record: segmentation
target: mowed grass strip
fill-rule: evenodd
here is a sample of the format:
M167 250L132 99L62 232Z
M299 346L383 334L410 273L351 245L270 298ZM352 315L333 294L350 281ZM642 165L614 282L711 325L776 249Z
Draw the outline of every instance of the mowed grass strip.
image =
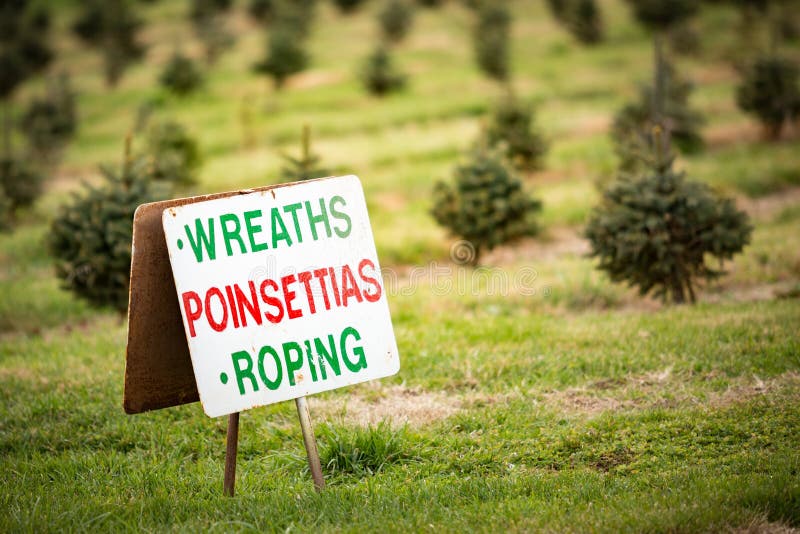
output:
M5 336L0 347L0 434L3 529L201 529L283 530L290 527L335 530L479 529L633 530L716 529L772 520L796 526L800 488L796 444L800 436L800 392L793 370L800 368L797 328L800 303L790 300L775 303L715 305L669 309L645 316L622 312L570 316L495 317L489 325L481 311L432 317L440 327L423 330L400 312L397 327L404 368L393 381L433 391L443 388L463 402L456 415L404 427L364 427L318 420L321 448L338 460L327 467L329 490L314 495L305 464L302 442L291 402L254 410L243 414L237 498L220 497L225 419L209 419L194 405L129 417L120 408L125 330L115 317L99 318L80 329L52 329L38 336ZM573 388L582 388L591 396L637 402L604 410L561 403ZM365 394L359 388L323 394L311 402L345 403L350 395ZM743 383L752 394L735 394ZM418 296L394 306L413 305ZM637 386L648 375L652 384Z

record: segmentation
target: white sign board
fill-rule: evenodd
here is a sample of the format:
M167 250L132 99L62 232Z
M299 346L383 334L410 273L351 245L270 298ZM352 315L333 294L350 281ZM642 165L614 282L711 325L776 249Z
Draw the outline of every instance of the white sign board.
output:
M205 413L214 417L392 375L399 371L399 358L362 187L357 176L344 176L294 184L269 190L170 208L163 211L163 226L197 386Z

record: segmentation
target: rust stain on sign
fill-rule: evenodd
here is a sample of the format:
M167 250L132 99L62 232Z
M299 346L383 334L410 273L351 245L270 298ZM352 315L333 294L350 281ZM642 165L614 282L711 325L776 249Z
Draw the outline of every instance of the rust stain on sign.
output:
M162 224L162 214L165 209L257 191L271 191L289 184L281 184L242 191L236 191L157 202L140 206L134 216L133 240L128 319L128 337L126 353L123 406L126 413L133 414L195 402L199 399L183 325Z

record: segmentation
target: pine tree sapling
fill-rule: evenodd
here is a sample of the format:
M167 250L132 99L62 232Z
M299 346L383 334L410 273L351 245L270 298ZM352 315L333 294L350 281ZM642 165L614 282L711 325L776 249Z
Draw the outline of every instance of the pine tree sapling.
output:
M785 121L800 118L800 71L797 65L788 59L772 55L758 58L744 70L742 82L737 89L737 103L742 110L755 115L763 125L769 139L779 139Z
M652 293L666 302L681 303L695 300L695 289L699 279L713 280L725 273L706 264L707 255L723 262L739 252L749 241L752 230L746 214L736 209L733 200L718 197L707 185L687 180L683 173L673 171L671 158L657 158L653 165L639 176L624 176L613 183L605 192L601 204L592 211L585 233L591 245L591 255L599 259L599 269L607 272L612 280L637 287L642 295ZM656 144L663 144L663 140L656 134Z
M22 116L20 122L20 129L27 139L29 147L34 155L46 161L52 161L55 156L74 135L77 125L76 99L67 74L61 74L50 81L45 96L32 100Z
M62 207L57 217L53 220L48 238L48 247L54 259L56 273L65 287L95 306L112 308L122 313L127 309L131 256L133 221L134 212L140 204L157 200L147 173L147 166L144 160L127 160L120 171L107 168L102 169L105 182L99 187L86 185L83 192L75 195L71 202Z
M362 80L367 90L372 94L379 96L383 96L389 93L400 90L405 86L406 80L405 75L397 71L393 64L389 50L383 46L379 46L366 60L362 73Z
M226 27L225 16L232 6L232 0L191 0L190 19L195 33L202 42L204 47L207 64L214 64L222 52L234 45L235 40L234 36Z
M277 0L274 7L274 13L272 24L277 31L293 34L297 39L304 40L309 36L312 23L314 19L316 6L316 0Z
M701 37L697 30L690 22L687 22L677 25L671 28L667 35L670 49L677 54L685 56L689 56L697 54L702 49Z
M49 15L40 4L31 8L32 3L25 0L0 1L0 99L8 99L22 82L45 68L52 59L53 54L48 44Z
M98 49L103 55L106 82L108 86L115 86L118 82L126 68L132 63L141 59L144 55L145 49L137 40L137 33L142 25L141 19L134 13L132 5L128 0L88 0L82 4L83 10L80 16L73 25L73 30L85 43Z
M251 17L257 21L263 23L268 23L273 19L275 8L275 0L251 0L248 4L248 12Z
M506 6L500 3L491 2L482 5L478 12L478 21L474 29L473 36L474 51L477 63L480 68L487 76L500 81L508 80L509 74L510 32L511 16Z
M331 174L327 170L318 166L320 158L311 152L311 139L310 128L308 125L304 125L302 133L301 150L301 154L299 158L295 158L285 154L282 155L285 163L281 170L281 176L282 182L290 182L303 181L328 176Z
M790 42L800 40L800 11L798 11L796 1L794 0L785 0L778 3L777 10L777 15L774 21L774 31L777 37L781 40Z
M653 127L658 123L661 128L669 134L670 138L683 152L690 153L699 151L704 146L700 130L704 122L703 116L689 105L689 101L693 87L691 83L680 78L672 67L668 63L664 63L665 74L664 91L660 121L655 110L655 91L653 85L645 85L640 88L639 99L626 105L617 112L611 127L611 135L615 150L621 161L621 169L631 171L644 159L652 159L655 148L652 135Z
M627 0L631 6L635 16L640 23L649 29L655 32L664 31L668 30L675 25L683 22L695 15L699 8L700 4L697 0Z
M567 14L572 4L572 0L547 0L546 3L548 7L550 12L555 19L560 22L566 22L567 18Z
M176 51L165 66L159 78L160 85L171 92L178 96L185 96L195 91L201 87L204 80L203 73L195 62L187 56L181 53Z
M413 22L413 8L408 0L386 0L378 15L378 19L383 35L388 41L395 42L399 42L403 40L407 34Z
M577 40L584 44L590 45L599 43L603 38L603 24L600 10L595 0L571 0L566 16L566 27Z
M0 188L5 199L7 218L14 219L18 209L31 206L40 195L43 187L44 177L39 171L27 163L26 159L12 154L6 154L0 158Z
M449 230L452 234L470 242L474 251L470 259L472 264L477 264L482 253L525 236L534 235L539 229L534 217L541 208L541 203L527 195L523 189L522 181L513 174L513 170L501 154L479 146L469 155L469 160L457 166L454 172L454 182L450 184L443 182L437 183L434 189L434 203L431 213L437 223Z
M365 0L333 0L334 5L337 7L340 13L349 15L354 13L361 7Z
M302 71L307 67L309 59L301 41L294 30L285 28L276 24L274 29L269 33L266 58L252 67L256 72L272 76L276 90L280 90L288 77Z
M10 231L13 227L13 217L11 201L6 195L2 187L0 187L0 233Z
M519 101L511 95L502 100L493 110L486 131L487 144L502 151L517 170L531 171L541 169L543 165L543 158L548 146L542 137L534 128L534 115L532 107Z
M196 140L190 136L182 124L174 121L163 121L154 124L148 129L145 157L150 167L148 171L153 181L165 182L178 186L187 186L196 183L196 171L200 164L200 156Z

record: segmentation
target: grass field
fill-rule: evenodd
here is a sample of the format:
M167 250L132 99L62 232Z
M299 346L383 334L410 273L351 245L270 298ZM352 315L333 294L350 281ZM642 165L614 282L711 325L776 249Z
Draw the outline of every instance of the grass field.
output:
M706 114L706 151L679 159L677 166L731 196L751 215L755 228L751 245L728 266L729 274L701 291L697 306L668 307L608 281L585 255L582 225L599 196L595 183L612 176L616 163L606 130L613 113L649 75L650 44L620 1L602 1L609 38L598 48L581 48L553 22L541 1L515 0L513 64L516 90L537 105L537 123L550 142L545 171L525 177L527 188L543 201L542 236L488 253L477 272L449 262L452 242L428 214L433 183L446 177L479 131L483 114L503 92L477 72L471 57L469 13L455 1L438 10L418 10L412 35L397 51L397 60L411 77L408 91L385 99L366 98L356 77L359 63L375 42L374 1L361 13L344 19L322 2L310 43L313 65L277 95L248 69L261 55L264 38L239 7L231 22L240 39L210 72L205 90L183 101L162 95L153 84L177 41L199 55L185 21L186 3L164 0L145 7L148 60L128 71L116 91L103 88L99 56L83 48L66 30L77 6L65 2L56 21L57 66L71 70L80 98L81 128L44 196L0 245L0 531L92 530L213 531L695 531L789 532L800 527L800 145L796 128L777 143L764 142L756 125L735 107L736 72L727 60L737 47L736 13L720 7L705 10L699 22L705 47L701 57L679 61L697 85L693 103ZM205 417L199 403L130 417L121 408L126 322L113 313L95 310L60 289L43 243L53 213L82 182L98 180L97 163L119 161L124 137L143 101L158 100L155 116L178 118L197 136L204 156L200 183L186 195L276 183L283 152L297 153L302 123L312 124L315 150L329 169L362 177L401 356L401 373L390 379L318 395L310 399L329 487L319 495L313 491L293 402L251 410L242 414L236 498L221 496L226 420ZM19 103L42 88L34 81L17 95ZM249 132L239 117L250 116Z

